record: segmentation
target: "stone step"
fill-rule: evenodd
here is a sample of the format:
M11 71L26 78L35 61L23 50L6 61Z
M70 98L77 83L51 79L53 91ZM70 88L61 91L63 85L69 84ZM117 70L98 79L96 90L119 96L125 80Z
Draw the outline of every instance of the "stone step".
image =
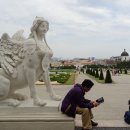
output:
M0 122L8 122L13 121L17 122L24 121L36 121L34 122L41 121L47 121L45 122L49 121L60 122L65 122L63 121L67 122L72 121L74 122L74 119L67 116L59 112L60 113L56 112L58 113L25 113L21 114L23 113L17 114L19 113L5 114L0 114Z
M67 116L59 112L55 113L54 112L52 113L20 113L5 114L0 114L0 130L58 130L74 130L75 125L74 123L74 119ZM36 108L35 108L36 110L38 109Z
M94 127L96 128L92 128L92 130L130 130L130 128L126 127ZM75 130L82 130L82 128L80 127L76 127Z
M98 126L93 128L92 130L130 130L130 125L126 124L123 120L97 120L98 124ZM82 123L81 119L77 118L76 120L75 118L75 126L76 126L75 130L82 130Z
M75 125L74 123L74 119L67 116L58 111L59 102L49 100L45 102L47 102L47 105L43 107L34 106L32 102L33 101L27 101L22 103L20 106L16 107L9 107L6 103L0 105L0 130L74 130Z
M130 125L126 124L123 120L96 120L97 123L98 121L98 126L102 127L106 126L104 127L130 127ZM83 126L82 125L82 121L79 119L75 119L75 125L79 127Z
M41 122L43 121L39 122L33 122L27 121L25 122L0 122L0 130L74 130L74 124L73 124L70 122Z
M44 112L49 113L54 112L54 113L59 111L59 107L60 101L46 100L44 101L47 102L47 105L42 107L34 105L33 106L33 102L30 98L29 100L23 101L20 103L22 104L17 107L7 106L7 102L1 102L0 105L0 115L2 112L2 114L6 113L4 114L20 113L18 114L23 113L46 113Z

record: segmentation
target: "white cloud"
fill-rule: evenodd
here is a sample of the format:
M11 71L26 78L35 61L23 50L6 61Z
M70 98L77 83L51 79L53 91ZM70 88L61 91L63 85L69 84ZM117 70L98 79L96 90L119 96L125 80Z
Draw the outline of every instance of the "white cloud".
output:
M79 9L80 11L84 11L88 13L93 13L97 15L101 15L106 17L111 16L111 11L107 9L103 8L92 7L86 6L88 7L84 6L80 6Z
M56 56L78 57L75 55L81 56L85 56L89 57L94 56L100 56L104 57L110 55L115 51L112 49L117 47L116 52L124 49L123 45L125 44L126 48L130 48L128 44L130 41L129 33L130 35L130 17L129 12L130 0L100 0L100 6L97 1L98 6L92 4L91 1L83 1L86 3L81 5L80 0L21 0L0 0L0 27L1 27L0 31L0 35L5 32L9 33L11 35L21 28L25 30L25 34L27 37L30 31L30 28L35 17L36 16L42 16L49 21L50 25L50 29L47 35L48 44L50 44L55 52ZM117 46L116 44L121 44Z
M123 14L125 15L117 15L116 20L115 20L117 24L124 26L128 26L129 28L130 24L130 16Z
M130 6L130 0L114 0L115 4L119 6L121 9L122 7L125 8ZM111 1L112 1L113 0L111 0Z

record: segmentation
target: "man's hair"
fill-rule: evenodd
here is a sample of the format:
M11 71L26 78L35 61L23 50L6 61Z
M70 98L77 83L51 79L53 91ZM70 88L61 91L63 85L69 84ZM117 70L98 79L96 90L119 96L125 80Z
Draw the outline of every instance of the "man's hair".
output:
M86 79L82 82L81 86L82 84L82 87L89 88L93 88L91 87L95 84L91 81L92 80Z
M130 105L130 98L128 101L128 105Z

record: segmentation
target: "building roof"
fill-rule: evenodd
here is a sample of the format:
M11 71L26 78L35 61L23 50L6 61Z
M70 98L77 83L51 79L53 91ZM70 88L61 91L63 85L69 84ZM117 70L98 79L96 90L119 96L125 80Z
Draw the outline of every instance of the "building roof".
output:
M121 54L121 56L128 56L130 55L126 52L125 48L124 50Z

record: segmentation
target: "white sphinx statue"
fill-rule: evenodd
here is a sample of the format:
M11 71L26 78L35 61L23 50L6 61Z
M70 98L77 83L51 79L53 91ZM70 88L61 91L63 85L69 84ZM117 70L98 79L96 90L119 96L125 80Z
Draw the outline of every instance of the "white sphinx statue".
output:
M36 17L31 28L31 33L28 39L25 39L22 34L23 34L23 31L19 31L12 36L12 38L9 37L8 34L4 33L1 38L0 43L0 60L1 64L0 73L0 102L9 99L11 99L8 105L16 106L20 104L20 100L25 100L25 95L22 95L18 93L15 93L16 90L27 87L29 86L30 90L30 95L35 105L43 106L46 105L46 102L40 100L36 91L35 82L40 79L41 75L42 76L46 86L47 90L49 93L52 99L57 100L61 100L61 97L58 95L56 95L51 85L50 80L48 69L50 62L52 55L53 57L53 53L52 51L48 45L45 38L45 35L49 28L49 24L46 20L41 17Z

